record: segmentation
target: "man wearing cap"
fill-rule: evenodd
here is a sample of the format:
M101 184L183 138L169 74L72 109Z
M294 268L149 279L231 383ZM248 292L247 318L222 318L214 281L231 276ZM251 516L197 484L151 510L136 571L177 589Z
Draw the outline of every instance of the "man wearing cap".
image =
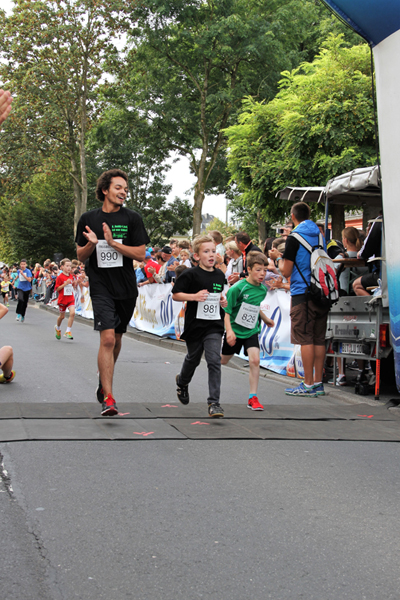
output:
M163 262L159 271L153 275L154 278L157 283L165 283L165 277L167 264L172 255L172 249L168 246L164 246L161 250L161 258Z
M155 283L154 274L159 272L161 267L158 262L154 261L152 258L150 251L146 251L145 256L144 265L145 263L144 270L147 277L147 282L143 282L138 285L142 285L150 283Z

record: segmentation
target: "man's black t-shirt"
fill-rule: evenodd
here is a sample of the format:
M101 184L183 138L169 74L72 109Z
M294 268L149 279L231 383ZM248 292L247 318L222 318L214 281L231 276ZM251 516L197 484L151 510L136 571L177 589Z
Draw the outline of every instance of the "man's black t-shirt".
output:
M148 244L150 240L146 232L141 216L137 213L122 206L117 212L109 213L103 212L102 208L94 209L83 214L78 223L75 241L81 248L87 244L87 240L83 234L87 225L96 235L99 242L87 261L87 270L91 296L102 295L108 295L115 299L123 299L137 297L137 285L132 259L126 257L107 246L104 239L103 226L104 222L109 226L114 239L127 246L139 246Z
M212 271L208 271L198 266L183 271L176 281L173 288L173 294L180 293L194 294L202 290L207 289L210 293L221 294L224 288L225 278L224 273L217 268ZM220 318L216 320L197 319L198 301L188 301L185 316L184 332L180 338L192 341L197 339L201 339L204 335L211 333L223 333L224 329L224 310L220 308Z

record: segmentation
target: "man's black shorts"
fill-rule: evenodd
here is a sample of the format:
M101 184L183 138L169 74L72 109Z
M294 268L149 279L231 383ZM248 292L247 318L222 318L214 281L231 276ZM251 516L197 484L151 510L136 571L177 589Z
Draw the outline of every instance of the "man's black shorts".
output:
M114 329L116 333L125 333L134 311L137 297L120 300L114 299L105 295L91 296L94 316L94 329L97 331L102 331L108 329Z
M244 353L247 357L247 349L253 347L259 348L259 337L257 333L248 338L236 338L236 342L234 346L229 345L226 339L226 333L225 331L223 338L221 354L227 356L240 353L242 346L244 349Z

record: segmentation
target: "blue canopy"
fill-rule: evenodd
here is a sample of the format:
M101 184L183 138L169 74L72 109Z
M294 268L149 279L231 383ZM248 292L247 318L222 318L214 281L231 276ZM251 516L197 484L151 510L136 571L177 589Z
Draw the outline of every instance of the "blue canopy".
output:
M373 46L377 45L383 40L400 29L400 0L322 0L328 5L339 15L357 32L362 36Z

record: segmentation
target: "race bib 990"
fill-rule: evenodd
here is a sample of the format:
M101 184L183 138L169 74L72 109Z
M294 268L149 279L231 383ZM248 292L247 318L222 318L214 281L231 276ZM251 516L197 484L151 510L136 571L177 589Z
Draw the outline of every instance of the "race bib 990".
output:
M204 320L220 320L220 293L210 293L205 301L201 302L198 302L196 318Z
M99 240L96 246L97 263L99 268L108 268L123 267L123 255L115 249L111 248L105 240ZM122 243L122 240L116 239L116 242Z
M260 307L246 303L242 303L234 322L248 329L253 329L256 325L258 321L259 311L260 313Z

